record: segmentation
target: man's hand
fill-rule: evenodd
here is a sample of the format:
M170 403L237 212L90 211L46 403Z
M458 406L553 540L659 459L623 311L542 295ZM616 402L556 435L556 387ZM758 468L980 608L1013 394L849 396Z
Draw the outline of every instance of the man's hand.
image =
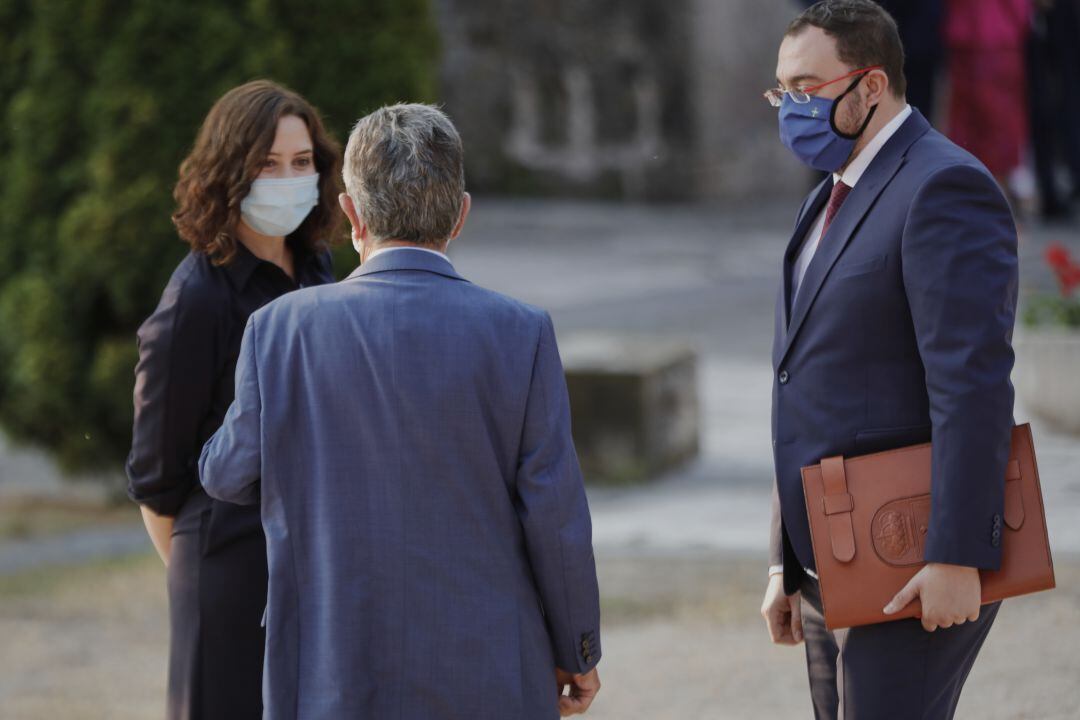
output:
M783 645L796 645L803 641L803 632L801 614L801 598L799 593L789 596L784 593L782 573L770 576L761 610L761 614L765 621L773 643Z
M563 670L556 668L557 683L559 698L559 709L561 717L585 713L595 698L600 688L600 682L597 669L595 667L586 674L572 674ZM562 695L568 684L570 688L569 695Z
M921 618L924 629L929 632L979 619L981 603L981 584L979 571L975 568L939 563L929 563L917 573L883 610L887 614L897 613L918 597L922 604Z

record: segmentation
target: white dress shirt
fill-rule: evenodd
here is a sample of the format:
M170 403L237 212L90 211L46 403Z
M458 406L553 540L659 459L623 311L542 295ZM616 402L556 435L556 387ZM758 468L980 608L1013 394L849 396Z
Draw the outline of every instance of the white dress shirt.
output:
M853 189L859 180L883 146L895 133L912 112L910 105L905 104L904 108L871 139L863 150L851 160L842 173L833 173L833 183L843 182ZM793 307L807 269L820 243L826 215L827 205L822 208L797 257L792 276L792 296L791 303ZM769 575L782 574L784 566L777 565L769 567ZM816 579L816 574L806 569L807 573Z
M871 139L863 150L853 158L843 172L833 174L834 187L840 181L853 188L881 149L911 114L912 110L910 105L905 104L904 108ZM792 276L792 292L791 303L793 307L807 269L815 254L820 242L825 221L827 204L820 212L806 239L797 257Z
M448 261L450 261L447 255L439 251L428 248L417 246L396 246L377 249L368 256L367 261L368 261L381 254L401 250L414 251L418 251L430 253L437 255Z

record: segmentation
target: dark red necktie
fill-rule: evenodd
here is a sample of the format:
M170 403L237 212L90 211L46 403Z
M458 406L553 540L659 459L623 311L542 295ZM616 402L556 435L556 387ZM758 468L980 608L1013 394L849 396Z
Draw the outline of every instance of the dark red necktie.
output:
M833 220L852 188L841 181L835 183L833 187L827 204L824 223L821 236L823 239Z

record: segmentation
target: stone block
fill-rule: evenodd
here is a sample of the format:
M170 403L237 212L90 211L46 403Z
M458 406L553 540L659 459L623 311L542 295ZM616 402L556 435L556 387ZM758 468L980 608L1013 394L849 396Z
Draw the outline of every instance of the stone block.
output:
M665 338L588 334L578 334L559 340L571 403L574 440L586 481L597 484L622 484L646 481L696 456L699 449L700 420L696 354L686 343Z
M1024 407L1038 418L1051 424L1056 430L1080 436L1080 331L1062 329L1025 329L1018 332L1015 341L1016 357L1013 378L1017 393Z

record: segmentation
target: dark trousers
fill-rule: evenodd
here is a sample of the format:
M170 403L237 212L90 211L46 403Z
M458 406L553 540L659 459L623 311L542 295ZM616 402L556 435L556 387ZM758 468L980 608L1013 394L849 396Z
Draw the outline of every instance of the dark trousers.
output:
M1038 11L1027 49L1027 60L1032 151L1043 212L1049 215L1059 215L1068 206L1057 185L1057 168L1062 165L1068 170L1074 194L1080 198L1080 42L1080 0L1058 0L1051 9Z
M175 522L168 571L170 627L170 648L166 719L171 720L262 720L262 677L265 633L261 623L267 595L267 565L265 540L259 520L259 506L242 507L215 502L200 492L187 502Z
M945 720L953 717L964 684L997 614L1000 603L984 606L977 621L930 633L923 630L920 620L910 619L829 632L824 626L818 582L806 576L801 585L802 599L801 604L808 670L815 717L819 720Z

